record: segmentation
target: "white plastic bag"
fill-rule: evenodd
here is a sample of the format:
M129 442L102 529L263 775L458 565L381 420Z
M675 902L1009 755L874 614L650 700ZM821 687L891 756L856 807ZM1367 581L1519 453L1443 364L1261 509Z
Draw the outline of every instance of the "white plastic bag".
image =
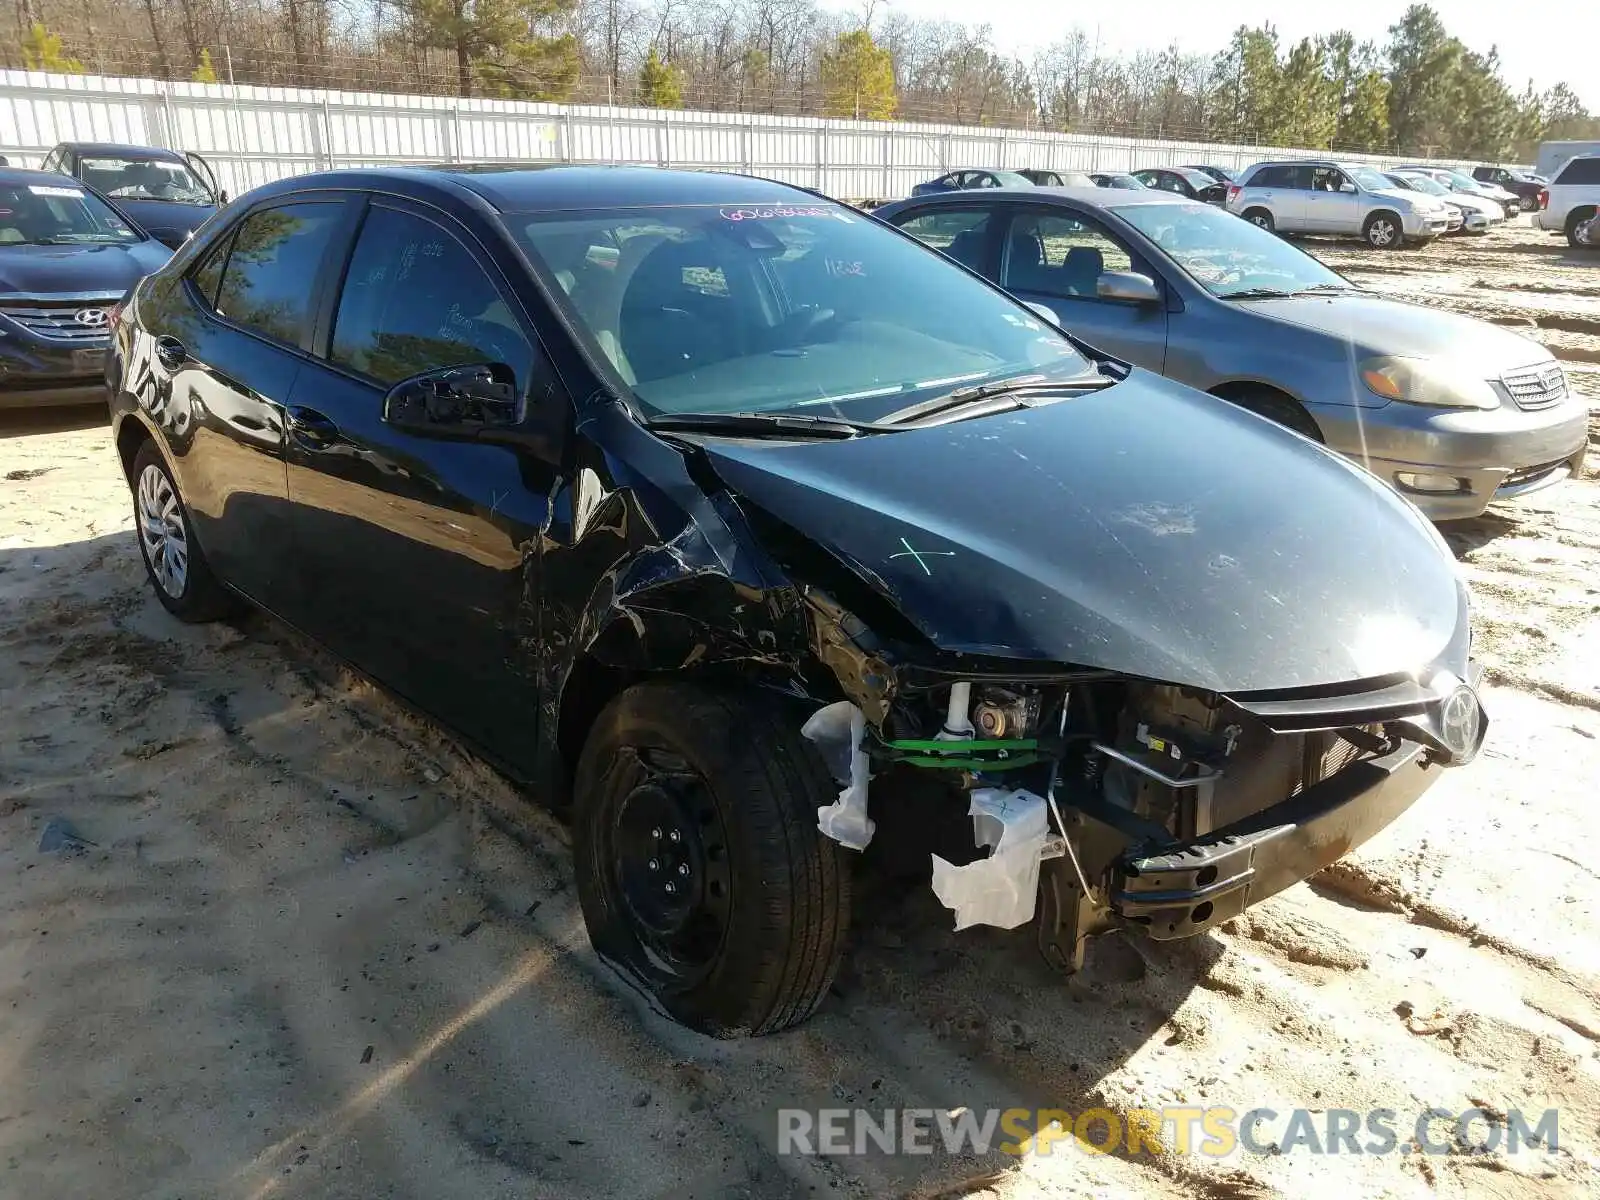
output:
M955 930L981 924L1013 929L1032 919L1036 908L1041 858L1050 832L1047 800L1024 790L988 789L974 790L969 811L973 819L975 845L990 848L990 856L963 866L954 866L936 855L932 855L932 887L938 899L955 913Z
M818 828L826 836L853 850L864 850L873 836L876 824L867 816L868 758L861 748L865 727L864 713L853 702L841 701L818 710L807 721L801 731L803 736L817 745L835 778L845 786L834 803L818 808Z

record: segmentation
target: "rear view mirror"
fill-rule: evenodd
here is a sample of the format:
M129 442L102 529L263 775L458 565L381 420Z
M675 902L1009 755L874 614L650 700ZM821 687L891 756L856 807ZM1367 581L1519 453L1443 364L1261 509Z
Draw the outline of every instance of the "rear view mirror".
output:
M384 399L384 421L397 428L424 436L471 439L486 431L511 428L519 422L519 406L513 370L503 363L440 368L409 378L394 386Z
M1129 271L1105 271L1098 276L1097 295L1102 299L1144 304L1158 303L1162 296L1153 278L1141 273Z

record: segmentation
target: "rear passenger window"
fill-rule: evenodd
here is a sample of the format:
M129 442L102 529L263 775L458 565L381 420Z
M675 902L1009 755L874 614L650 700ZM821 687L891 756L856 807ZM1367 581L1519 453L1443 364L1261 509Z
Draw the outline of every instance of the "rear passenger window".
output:
M247 217L236 231L217 295L216 309L230 320L290 344L298 344L307 321L317 275L343 211L342 203L327 202L294 204L260 210Z
M901 223L899 227L919 240L974 270L980 267L991 215L987 210L956 210L942 209L915 216Z
M442 367L502 362L513 369L520 390L529 384L534 355L513 314L488 275L461 243L439 226L419 216L383 207L373 207L363 223L346 277L333 330L331 360L387 385ZM683 284L709 294L726 285L719 273L690 275L685 267Z
M1555 183L1562 185L1587 185L1600 183L1600 158L1581 158L1571 160L1557 177Z

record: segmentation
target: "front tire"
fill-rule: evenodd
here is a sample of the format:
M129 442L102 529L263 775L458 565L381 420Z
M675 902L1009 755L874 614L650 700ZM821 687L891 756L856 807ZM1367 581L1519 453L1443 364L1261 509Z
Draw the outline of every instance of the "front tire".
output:
M154 442L146 440L135 455L130 474L136 528L142 560L157 598L170 613L188 623L206 623L225 617L234 607L233 597L214 576L194 536L192 523L172 475Z
M715 1037L769 1034L805 1021L826 995L841 959L849 916L850 876L844 850L818 831L816 809L835 800L838 790L815 752L800 736L801 719L774 699L754 691L717 690L683 682L647 682L624 691L603 711L586 741L576 772L573 838L579 899L596 952L642 986L676 1021Z
M1389 212L1377 212L1368 217L1363 227L1363 237L1371 248L1378 250L1394 250L1399 248L1404 240L1403 227L1398 217Z

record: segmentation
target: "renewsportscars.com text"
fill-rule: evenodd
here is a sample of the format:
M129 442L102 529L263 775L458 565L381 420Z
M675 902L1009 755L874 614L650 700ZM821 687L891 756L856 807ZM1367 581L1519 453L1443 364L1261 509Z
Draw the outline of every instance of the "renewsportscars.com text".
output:
M1172 1106L1116 1113L1100 1107L1074 1112L1058 1109L881 1109L779 1109L777 1127L779 1154L830 1155L969 1153L1050 1154L1064 1143L1082 1153L1198 1154L1218 1158L1236 1154L1388 1155L1418 1153L1440 1155L1463 1151L1492 1154L1555 1153L1559 1144L1559 1112L1551 1108L1530 1116L1514 1110L1504 1115L1479 1108L1455 1111L1432 1107L1409 1115L1389 1109L1294 1109Z

